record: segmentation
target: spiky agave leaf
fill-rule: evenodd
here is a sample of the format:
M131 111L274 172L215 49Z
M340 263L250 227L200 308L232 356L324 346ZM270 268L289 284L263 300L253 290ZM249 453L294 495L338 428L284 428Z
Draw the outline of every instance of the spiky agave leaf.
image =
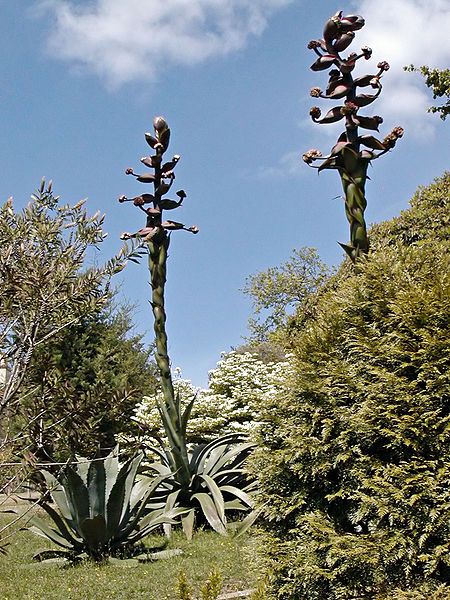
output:
M176 508L165 512L163 502L157 503L158 508L151 510L152 497L167 475L159 475L153 478L137 478L137 471L143 456L140 452L120 466L118 456L113 453L101 460L87 461L83 460L81 474L74 467L67 467L64 473L57 478L48 472L42 472L56 506L54 507L43 498L40 504L52 521L52 526L38 517L33 517L31 530L58 545L63 549L58 556L64 555L68 560L75 561L83 554L96 560L102 560L135 543L157 527L167 522L173 524L177 518L186 511ZM35 558L42 561L45 556L39 555Z

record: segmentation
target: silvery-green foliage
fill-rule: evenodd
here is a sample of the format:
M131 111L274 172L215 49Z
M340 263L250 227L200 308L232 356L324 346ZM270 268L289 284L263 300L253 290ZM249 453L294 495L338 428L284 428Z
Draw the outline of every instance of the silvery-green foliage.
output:
M164 477L149 478L137 475L143 456L142 452L121 464L115 450L105 458L90 461L81 458L72 466L68 465L57 477L45 470L41 471L48 489L48 494L39 504L51 519L51 524L37 516L32 517L30 530L56 544L62 550L52 550L39 553L34 558L41 561L61 557L73 562L85 557L98 561L103 561L109 557L130 555L134 545L162 524L175 524L174 518L182 512L176 509L164 510L164 505L153 504L151 512L147 507Z

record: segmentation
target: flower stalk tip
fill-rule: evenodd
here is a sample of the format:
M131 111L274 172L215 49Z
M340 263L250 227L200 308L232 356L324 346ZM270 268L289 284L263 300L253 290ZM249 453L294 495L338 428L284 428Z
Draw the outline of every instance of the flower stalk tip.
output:
M382 61L377 64L378 73L353 79L352 74L358 60L362 58L369 60L373 53L372 48L365 46L361 48L361 53L350 52L346 57L341 55L350 45L355 37L355 33L365 25L364 17L357 15L344 16L340 10L326 22L323 31L323 39L310 41L307 46L319 56L311 66L312 71L320 71L330 69L328 82L325 93L318 87L313 87L310 91L311 98L342 99L342 104L331 109L323 117L320 107L315 106L310 109L310 115L313 121L320 124L333 123L344 119L345 131L340 135L329 156L323 157L321 152L313 148L302 155L303 161L310 166L315 166L315 161L320 160L319 171L325 169L336 169L340 175L344 191L346 214L350 227L350 243L341 245L353 261L370 249L364 217L364 213L367 203L365 196L365 186L367 178L367 169L370 162L389 151L403 135L403 128L395 127L383 140L379 140L372 135L361 135L359 128L377 131L383 120L380 116L363 116L359 114L360 109L374 102L382 91L381 76L391 68L388 62ZM372 94L359 93L359 88L370 87L376 91Z

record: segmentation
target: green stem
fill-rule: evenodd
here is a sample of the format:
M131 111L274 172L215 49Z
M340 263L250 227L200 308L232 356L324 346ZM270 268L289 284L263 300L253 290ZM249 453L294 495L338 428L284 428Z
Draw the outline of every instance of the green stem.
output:
M170 455L173 463L172 467L176 468L176 477L182 487L188 486L191 480L189 465L189 461L186 444L185 433L182 426L180 401L175 394L171 373L166 328L165 300L164 295L165 289L167 256L169 245L169 237L166 232L162 230L161 235L148 243L149 251L149 267L151 276L152 298L152 307L154 319L154 326L156 345L155 358L160 375L164 406L164 410L160 410L163 426L170 444Z
M349 156L350 160L346 160L345 168L340 169L340 173L345 197L345 208L347 219L350 225L350 246L342 245L350 257L353 261L363 254L367 254L369 247L369 242L364 214L367 204L365 196L365 185L367 177L368 160L355 159Z

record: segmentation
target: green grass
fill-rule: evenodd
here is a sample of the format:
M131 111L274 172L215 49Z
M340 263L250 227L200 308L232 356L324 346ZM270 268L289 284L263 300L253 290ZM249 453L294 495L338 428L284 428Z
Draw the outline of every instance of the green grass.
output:
M120 599L133 600L177 600L176 587L178 575L183 570L196 590L215 567L222 572L225 592L254 587L257 575L253 566L253 543L250 537L236 539L220 536L212 532L200 531L190 543L176 531L167 548L181 548L184 554L172 558L136 566L114 565L100 566L87 562L75 567L63 567L52 564L33 563L32 556L39 550L55 547L28 531L20 531L9 539L8 554L0 557L0 600L116 600ZM159 546L165 542L163 536L151 536L147 541L148 546Z

